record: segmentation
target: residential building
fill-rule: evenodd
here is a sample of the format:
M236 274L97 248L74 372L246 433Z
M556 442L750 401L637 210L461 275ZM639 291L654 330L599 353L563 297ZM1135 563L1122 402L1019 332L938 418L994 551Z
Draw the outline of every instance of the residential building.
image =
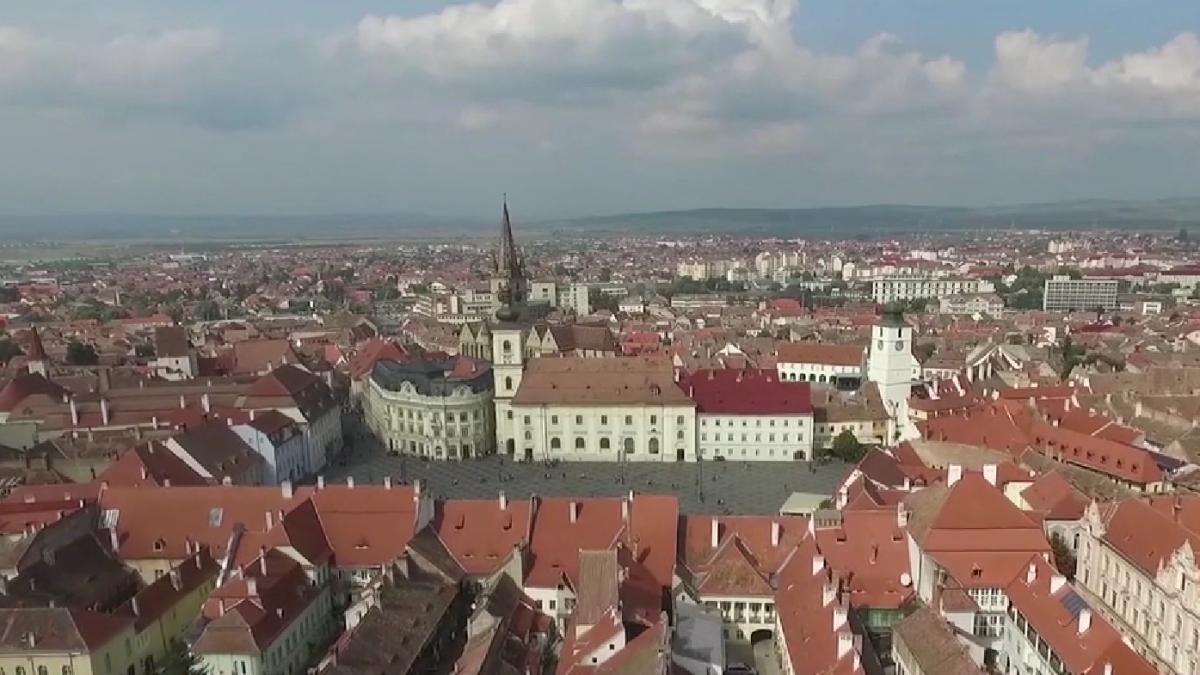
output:
M939 297L939 310L940 314L965 315L984 315L998 318L1003 312L1005 306L1003 299L993 293L984 293L982 294L970 294L943 296Z
M812 401L808 382L783 381L775 370L700 370L681 379L679 385L696 404L698 458L706 460L744 460L777 461L789 459L802 460L811 459L814 439Z
M789 342L778 345L776 355L776 365L780 378L789 381L824 383L833 383L845 388L856 388L861 384L864 374L866 349L863 345L845 344L831 344L800 342Z
M1044 282L1043 311L1092 311L1098 309L1108 311L1118 308L1118 291L1119 281L1115 279L1073 279L1065 275L1056 275Z
M493 422L493 374L488 364L467 356L445 357L430 356L403 361L381 360L375 364L363 397L363 411L366 424L389 451L437 459L462 459L494 453L496 435Z
M263 484L276 485L286 481L298 484L303 478L316 474L310 463L311 455L308 448L308 439L294 419L274 410L270 410L259 413L254 413L246 423L230 426L231 431L239 436L245 444L263 459Z
M155 352L152 364L155 374L167 380L183 380L195 378L199 371L196 352L192 348L186 329L180 326L155 327L154 340Z
M304 431L310 455L308 465L310 473L320 472L330 458L340 452L343 442L343 433L341 417L342 407L327 381L293 365L286 365L274 369L254 382L237 401L237 406L243 410L252 411L277 410L299 423Z
M919 277L891 277L872 281L872 298L876 304L887 304L892 302L922 299L936 299L946 296L993 293L995 289L994 284L983 279Z

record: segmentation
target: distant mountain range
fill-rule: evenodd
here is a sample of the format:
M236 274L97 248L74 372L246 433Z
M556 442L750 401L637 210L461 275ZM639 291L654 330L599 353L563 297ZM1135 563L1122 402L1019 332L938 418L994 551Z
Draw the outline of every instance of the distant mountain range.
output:
M1200 227L1200 198L1144 201L1088 200L977 208L903 205L886 205L784 209L700 209L578 218L548 224L561 231L645 233L748 233L766 236L838 236L895 232L1015 229L1112 229L1171 230Z
M518 223L519 229L528 234L750 234L760 236L794 236L839 237L923 231L954 231L1016 229L1174 230L1200 228L1200 197L1144 201L1086 200L975 208L884 204L862 206L774 209L746 208L714 208L623 214ZM10 244L33 241L132 241L155 242L198 241L265 241L320 242L388 238L444 238L448 235L489 235L495 223L478 220L445 218L417 213L292 216L95 214L0 216L0 236Z

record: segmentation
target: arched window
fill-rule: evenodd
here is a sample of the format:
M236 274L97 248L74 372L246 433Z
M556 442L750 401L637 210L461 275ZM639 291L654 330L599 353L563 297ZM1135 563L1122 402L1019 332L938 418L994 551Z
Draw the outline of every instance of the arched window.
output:
M610 450L610 440L607 438L601 438L599 442L599 446L601 450Z
M508 390L512 390L513 386L513 381L511 377L506 377L505 380L505 389Z
M624 450L625 453L633 453L635 444L633 438L626 437L623 442Z
M575 441L574 446L576 450L581 450L585 449L586 444L585 443L585 439L582 437L576 437Z
M524 437L526 441L532 440L532 436L531 431L526 430L524 433Z
M23 666L17 666L15 670L16 674L17 675L25 675L25 670Z
M685 436L685 432L682 430L678 430L677 433L677 439L682 440L683 440Z
M550 442L550 448L556 450L561 448L561 440L557 437L553 437Z
M45 665L41 665L37 667L37 675L48 675L48 669Z
M504 340L502 344L502 348L504 353L509 354L512 350L512 343L508 340Z
M657 438L651 438L649 442L649 452L652 454L659 454L659 442Z
M62 669L62 675L73 675L73 668L69 665L63 665L61 671Z

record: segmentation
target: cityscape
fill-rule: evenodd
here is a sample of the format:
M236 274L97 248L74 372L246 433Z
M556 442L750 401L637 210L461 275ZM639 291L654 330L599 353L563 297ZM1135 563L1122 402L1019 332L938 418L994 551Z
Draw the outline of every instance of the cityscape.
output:
M117 0L104 12L16 0L0 29L0 229L0 675L1200 675L1200 190L1200 41L1195 6L1066 0L1052 9L1018 1L986 12L937 0L917 8L788 0L423 0L411 3L147 3Z

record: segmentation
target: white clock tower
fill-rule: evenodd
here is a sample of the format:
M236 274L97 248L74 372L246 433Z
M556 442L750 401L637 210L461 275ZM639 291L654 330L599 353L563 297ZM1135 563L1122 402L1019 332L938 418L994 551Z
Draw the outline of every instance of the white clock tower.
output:
M899 434L910 435L912 425L908 417L908 402L911 392L916 363L912 350L913 331L900 312L888 310L873 328L867 367L867 380L876 384L884 405L894 424L890 432L889 442L895 441Z

